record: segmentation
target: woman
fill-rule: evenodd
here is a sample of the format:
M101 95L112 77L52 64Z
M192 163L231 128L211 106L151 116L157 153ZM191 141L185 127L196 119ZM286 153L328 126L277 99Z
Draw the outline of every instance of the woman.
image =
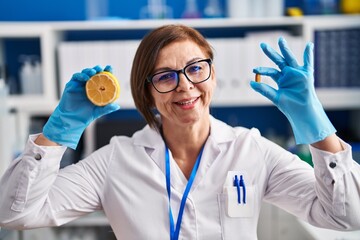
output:
M59 163L66 146L75 148L83 131L92 120L119 108L114 103L102 108L93 106L86 98L83 85L90 77L103 69L97 67L75 74L66 87L60 102L44 127L42 134L30 136L24 153L14 161L2 178L0 193L1 226L20 229L47 226L58 226L98 209L104 211L118 239L256 239L257 222L262 201L270 202L317 226L343 230L355 229L360 227L360 200L359 194L354 194L360 187L360 167L352 159L350 146L338 138L313 90L312 45L308 44L304 53L304 66L299 66L283 38L278 41L282 56L265 44L260 45L264 51L279 67L280 71L269 68L257 68L253 72L271 76L277 83L280 89L276 90L264 84L251 82L253 88L273 101L288 118L293 128L297 143L309 143L316 171L294 155L262 137L256 129L233 128L212 117L209 112L209 107L216 84L216 74L211 47L196 30L182 25L167 25L150 32L142 41L135 56L131 76L132 92L137 109L141 112L149 125L135 133L131 138L119 136L113 138L108 145L98 150L77 164L59 170Z

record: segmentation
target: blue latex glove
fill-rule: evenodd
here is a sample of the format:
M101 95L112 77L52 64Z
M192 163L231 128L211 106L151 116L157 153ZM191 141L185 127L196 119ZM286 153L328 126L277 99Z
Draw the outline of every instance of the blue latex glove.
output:
M297 144L311 144L319 141L336 132L334 127L328 118L315 92L313 72L313 43L307 43L303 57L304 65L300 67L288 46L284 38L279 38L278 42L282 56L265 43L261 43L261 47L264 53L279 67L280 71L273 68L261 67L253 69L253 73L269 76L279 85L277 90L266 84L253 81L249 82L252 88L272 101L287 118L291 124Z
M85 88L86 81L98 72L105 71L111 72L112 70L111 66L106 66L104 70L99 66L94 66L96 67L84 69L81 73L75 73L66 85L62 96L58 105L48 120L43 129L44 136L50 140L57 143L71 148L75 150L82 134L87 126L94 120L104 115L117 110L121 107L114 103L101 107L95 105L89 101L86 95Z

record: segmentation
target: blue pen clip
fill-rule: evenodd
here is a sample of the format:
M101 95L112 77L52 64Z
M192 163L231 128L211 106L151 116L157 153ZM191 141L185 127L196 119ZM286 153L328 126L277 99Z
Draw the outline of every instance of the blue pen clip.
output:
M235 175L233 184L237 189L237 198L238 204L241 204L241 194L240 190L242 187L242 194L243 204L246 204L246 188L245 183L243 178L243 174L242 176L241 174L239 178L238 175Z

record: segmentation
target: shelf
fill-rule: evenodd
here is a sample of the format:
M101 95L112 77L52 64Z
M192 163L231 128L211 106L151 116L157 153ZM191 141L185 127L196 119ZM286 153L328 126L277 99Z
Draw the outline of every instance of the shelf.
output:
M316 88L317 95L323 105L325 109L360 109L360 88L318 88L317 90Z
M331 29L355 27L360 29L360 15L328 15L324 16L290 17L266 18L236 19L227 19L223 18L215 19L180 19L158 20L120 20L98 21L52 22L0 22L0 42L3 39L20 38L39 38L43 68L43 83L44 94L40 97L18 96L11 96L9 99L9 106L16 109L33 113L40 112L51 112L57 104L58 98L62 86L58 87L60 81L59 76L58 46L67 41L66 35L73 32L83 34L86 30L90 37L99 33L100 35L96 38L101 38L102 31L114 31L120 31L122 36L128 31L144 33L151 29L167 24L183 24L210 32L209 38L221 38L222 34L230 34L234 31L240 30L237 34L244 34L244 32L258 32L271 30L276 31L287 31L291 34L296 33L299 38L305 43L305 41L313 41L313 34L315 30L322 29ZM359 89L335 89L318 89L318 95L325 108L332 109L356 109L360 108ZM245 94L242 96L235 92L229 95L225 94L214 97L213 106L263 106L272 105L272 103L263 97L245 88ZM123 108L133 108L134 104L126 100L130 95L118 101ZM241 72L249 72L247 68ZM236 36L234 32L234 36L241 38L245 36ZM1 48L0 44L0 53L3 52ZM125 39L115 39L120 41ZM253 54L260 53L260 51ZM248 57L246 61L249 62Z
M300 17L287 17L265 18L243 18L245 19L227 18L199 19L176 19L154 20L120 20L86 21L47 22L37 22L31 23L27 22L11 23L4 22L0 23L0 27L5 27L11 24L11 28L18 27L29 30L32 29L28 26L34 26L37 28L50 28L54 31L92 30L118 30L141 29L151 29L168 24L183 24L198 28L217 28L240 27L260 27L297 26L302 26L306 24L312 27L315 26L332 28L332 26L337 27L337 26L342 27L351 25L355 26L359 26L359 15L322 15L324 16ZM332 24L328 24L330 20Z
M7 107L10 109L15 109L19 111L27 113L31 115L36 114L51 114L57 105L58 102L54 100L55 101L44 101L44 97L40 95L22 95L18 96L12 95L8 97L7 103Z
M177 19L155 20L120 20L86 21L47 22L1 22L0 25L1 30L0 37L9 35L24 36L33 33L34 36L37 33L49 30L56 31L92 30L118 30L141 29L151 29L168 24L183 24L194 27L203 28L215 28L238 27L248 27L267 26L271 27L284 26L301 26L303 23L303 18L281 17L276 18L263 18L241 19L216 18L210 19Z
M199 28L217 28L240 27L245 27L268 26L274 27L279 26L302 26L302 19L298 18L282 17L278 18L265 18L243 19L226 19L222 18L214 19L180 19L158 20L128 20L94 21L85 21L54 23L52 25L54 30L59 31L86 30L115 30L148 29L152 29L163 25L170 24L183 24L194 27Z
M316 88L317 95L324 108L328 110L354 109L355 110L360 109L360 88L347 89L345 88ZM250 106L275 106L270 100L252 90L250 90L254 92L243 93L239 91L239 96L236 97L236 101L232 101L230 98L225 99L221 98L217 99L214 99L212 106L219 107L224 107L229 106L233 107L237 106L241 107Z
M259 18L250 18L238 19L232 18L196 19L177 19L155 20L120 20L86 21L47 22L0 22L0 37L16 36L21 37L41 35L40 34L45 31L54 31L61 32L79 30L111 30L152 29L167 24L183 24L198 28L223 28L242 27L246 28L251 27L269 27L290 26L297 26L302 27L306 25L312 28L316 27L320 29L325 28L337 28L351 26L359 27L360 21L359 15L322 15L324 16L296 17Z
M0 24L0 38L27 38L40 37L45 33L50 31L50 26L51 25L47 24L24 22L19 23L17 22L3 22L1 23Z

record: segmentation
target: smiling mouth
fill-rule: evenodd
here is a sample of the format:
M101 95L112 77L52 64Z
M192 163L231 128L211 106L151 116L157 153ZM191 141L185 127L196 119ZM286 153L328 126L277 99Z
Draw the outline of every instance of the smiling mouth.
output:
M184 106L189 105L191 105L199 99L199 97L189 100L180 102L176 102L176 104Z

